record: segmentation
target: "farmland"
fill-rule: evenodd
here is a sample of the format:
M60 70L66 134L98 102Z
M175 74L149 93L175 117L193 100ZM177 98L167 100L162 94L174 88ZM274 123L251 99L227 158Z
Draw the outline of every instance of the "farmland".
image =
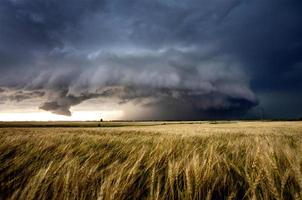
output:
M175 199L302 199L302 122L241 122L237 121L213 122L201 122L68 122L54 123L30 122L0 123L0 199Z

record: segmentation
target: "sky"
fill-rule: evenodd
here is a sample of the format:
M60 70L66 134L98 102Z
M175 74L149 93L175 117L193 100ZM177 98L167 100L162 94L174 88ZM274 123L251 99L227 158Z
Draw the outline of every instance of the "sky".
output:
M0 9L0 121L29 120L93 120L103 118L107 120L179 120L272 118L277 119L302 118L302 0L296 0L84 0L1 0Z

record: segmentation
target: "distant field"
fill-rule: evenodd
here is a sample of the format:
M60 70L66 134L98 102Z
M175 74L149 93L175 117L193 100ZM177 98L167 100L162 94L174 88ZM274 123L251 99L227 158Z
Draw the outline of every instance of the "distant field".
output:
M209 122L101 122L98 128L99 122L28 122L0 123L0 199L302 199L302 122L239 122L235 121Z
M32 121L26 122L1 122L0 120L0 128L9 127L62 127L114 127L135 126L151 126L156 125L177 124L191 124L212 123L232 123L234 122L223 121L219 122L199 121L182 121L184 122L178 121L144 121L140 122L134 121L133 122L129 121L108 121L104 122L94 121L85 121L87 122L79 121L71 121L73 122L65 121L35 122L30 122Z

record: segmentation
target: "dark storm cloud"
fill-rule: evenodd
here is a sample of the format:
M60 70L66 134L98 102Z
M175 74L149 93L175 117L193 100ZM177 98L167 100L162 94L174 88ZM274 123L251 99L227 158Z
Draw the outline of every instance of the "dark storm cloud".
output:
M70 116L71 114L70 110L71 106L73 106L79 104L84 101L88 99L95 98L99 96L96 94L82 94L78 96L75 96L70 94L69 95L67 90L62 90L57 95L54 101L48 101L43 104L40 108L41 109L55 113L55 114L64 115Z
M40 108L57 114L70 115L70 108L92 98L103 98L116 99L121 103L133 102L140 106L151 107L154 113L150 118L175 118L181 112L184 119L189 119L243 116L245 112L258 104L257 94L269 91L301 91L302 38L301 15L302 2L293 0L240 1L236 0L225 1L217 0L192 0L188 2L177 0L160 1L156 0L131 0L127 1L115 0L110 1L104 0L73 1L69 0L4 0L0 6L0 86L16 90L43 91L48 99ZM11 97L11 100L30 98L30 94Z
M280 0L276 1L259 1L245 5L243 4L240 9L235 10L225 21L225 27L228 31L219 35L225 42L224 46L225 50L237 56L245 65L253 79L252 86L258 90L275 90L280 89L301 91L301 72L296 71L296 65L302 61L302 27L299 25L302 19L301 10L302 6L302 2L297 0L284 1ZM294 75L298 75L291 78L288 77L289 74Z
M40 90L25 90L23 89L19 90L7 88L0 88L0 103L2 104L6 102L14 102L19 103L26 100L39 99L43 99L43 97L45 94L45 92Z
M10 95L9 95L8 99L11 101L15 101L18 102L28 99L36 98L41 97L43 97L45 93L44 91L31 91L27 92L23 91L18 91L14 93Z

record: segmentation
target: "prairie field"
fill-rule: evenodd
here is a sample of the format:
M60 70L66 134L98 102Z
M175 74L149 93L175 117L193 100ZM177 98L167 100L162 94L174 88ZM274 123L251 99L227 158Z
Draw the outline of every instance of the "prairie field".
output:
M234 121L210 122L101 122L99 127L99 122L25 123L0 123L0 199L106 199L114 200L119 199L231 199L302 199L302 122L244 122Z

